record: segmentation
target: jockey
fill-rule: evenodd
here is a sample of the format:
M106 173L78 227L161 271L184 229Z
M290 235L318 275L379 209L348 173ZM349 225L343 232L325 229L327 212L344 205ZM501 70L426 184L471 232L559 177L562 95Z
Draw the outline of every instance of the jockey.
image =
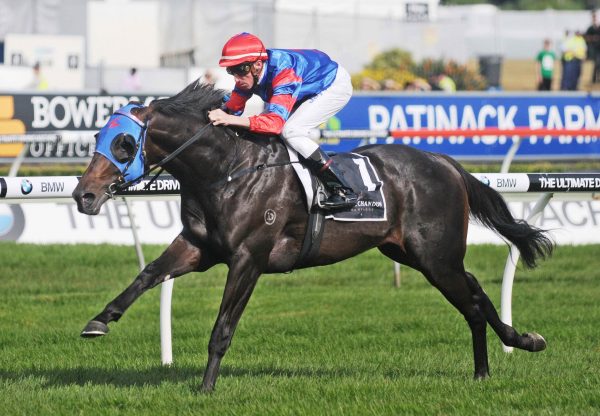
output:
M339 172L333 162L310 137L312 131L342 109L352 96L352 87L348 72L322 52L317 50L266 49L259 38L249 33L241 33L234 36L224 45L219 63L235 80L235 88L223 107L209 112L209 119L215 125L226 125L246 128L253 132L271 134L280 134L285 143L304 157L310 170L323 182L330 192L330 196L323 204L326 209L351 208L356 204L358 197ZM241 117L246 102L254 94L258 94L267 104L265 112L257 116Z

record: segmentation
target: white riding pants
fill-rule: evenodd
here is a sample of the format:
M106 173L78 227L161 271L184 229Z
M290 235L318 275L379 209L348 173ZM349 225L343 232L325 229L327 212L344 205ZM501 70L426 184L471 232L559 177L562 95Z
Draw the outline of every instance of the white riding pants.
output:
M325 90L301 104L289 118L284 125L281 135L287 145L295 150L304 157L307 158L320 147L316 141L319 138L315 130L320 125L340 111L347 103L352 95L352 86L350 76L344 68L338 65L337 75L331 86Z

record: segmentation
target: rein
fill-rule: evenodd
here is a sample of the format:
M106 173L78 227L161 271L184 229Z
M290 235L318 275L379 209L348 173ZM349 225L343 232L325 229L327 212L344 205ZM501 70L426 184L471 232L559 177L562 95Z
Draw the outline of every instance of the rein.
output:
M211 187L217 187L223 185L241 177L250 174L264 170L268 168L276 167L280 167L290 165L294 163L301 163L298 161L287 161L283 162L280 162L269 164L264 163L246 168L236 172L229 175L225 178L212 184Z
M120 191L124 190L159 168L159 170L143 188L147 190L150 186L164 170L164 165L172 160L187 148L198 140L205 131L213 123L209 123L200 128L197 132L174 151L159 162L146 170L140 176L128 181L123 181L123 176L119 176L119 182L114 182L109 185L106 194L112 199L114 199L115 194ZM221 186L241 177L250 174L261 171L268 168L285 166L301 162L297 161L286 161L269 164L264 163L243 169L229 175L223 179L213 183L211 187L216 187Z

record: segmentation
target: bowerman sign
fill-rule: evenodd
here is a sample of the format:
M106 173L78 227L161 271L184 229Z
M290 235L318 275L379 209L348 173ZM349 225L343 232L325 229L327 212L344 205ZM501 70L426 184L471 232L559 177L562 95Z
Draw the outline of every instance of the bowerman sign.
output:
M25 125L25 132L13 130L13 134L44 134L50 137L46 140L36 140L26 144L28 148L26 157L35 159L42 158L83 158L88 159L93 155L95 148L93 135L105 124L112 113L130 101L138 101L147 105L157 96L137 96L83 95L79 94L59 95L40 95L22 94L4 95L0 94L0 98L4 98L12 104L12 119L4 121ZM78 132L85 140L57 141L56 138L77 135ZM6 134L12 133L6 130Z

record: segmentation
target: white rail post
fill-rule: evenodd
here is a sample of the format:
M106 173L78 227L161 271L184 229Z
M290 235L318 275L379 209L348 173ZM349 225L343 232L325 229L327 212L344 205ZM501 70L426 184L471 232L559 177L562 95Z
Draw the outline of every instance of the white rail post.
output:
M136 253L138 258L138 263L141 272L145 267L145 261L143 252L137 231L137 227L135 222L134 215L131 209L131 206L127 198L123 197L122 199L126 206L129 219L132 231Z
M515 273L520 254L517 248L511 244L509 254L505 266L502 283L501 294L501 320L506 324L512 326L512 290ZM552 193L545 193L540 196L526 220L529 224L535 224L554 194ZM503 344L503 350L508 353L512 352L513 348Z
M14 159L9 172L8 175L10 177L16 177L22 163L24 159L28 149L28 144L23 142L23 146L21 150L18 155Z
M508 173L513 160L520 146L521 140L520 136L513 136L512 138L513 142L503 161L501 166L500 173Z
M401 286L401 267L400 263L396 262L394 262L394 285L397 289L398 288Z
M161 285L160 308L160 327L161 349L161 363L166 366L171 365L173 361L172 354L171 316L171 309L173 285L174 281L171 279L166 281ZM143 252L138 235L133 213L129 201L124 197L121 199L125 202L130 222L140 269L141 272L145 266L145 261Z
M171 308L174 279L170 279L163 282L161 286L160 309L160 327L161 349L161 361L163 365L168 366L173 363L172 346L171 321Z

